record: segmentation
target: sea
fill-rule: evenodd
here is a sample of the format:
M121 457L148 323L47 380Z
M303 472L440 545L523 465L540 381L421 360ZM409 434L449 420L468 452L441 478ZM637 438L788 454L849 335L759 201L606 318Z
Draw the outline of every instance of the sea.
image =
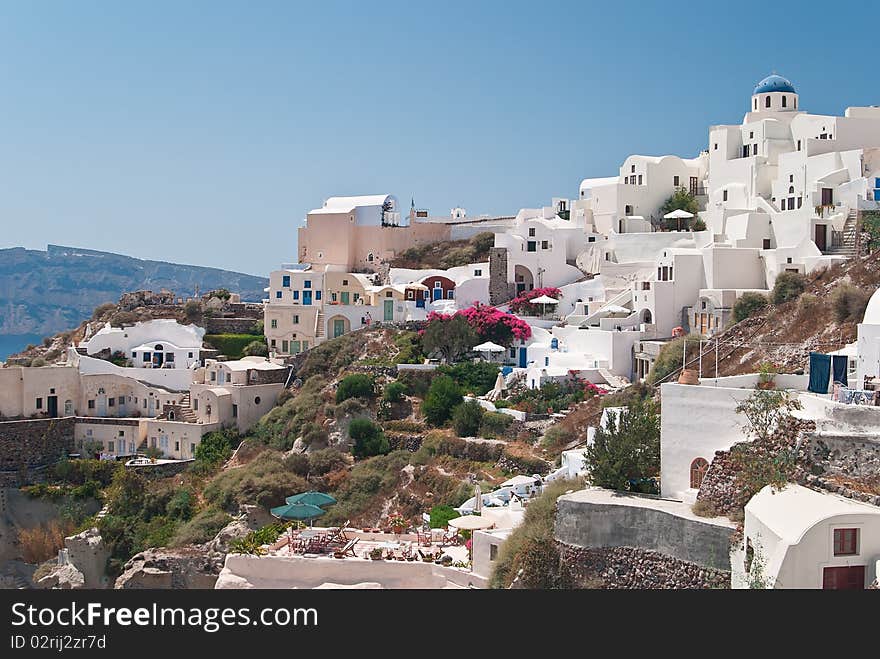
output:
M0 362L5 361L8 356L24 350L30 344L39 344L43 337L39 335L29 334L21 335L0 335Z

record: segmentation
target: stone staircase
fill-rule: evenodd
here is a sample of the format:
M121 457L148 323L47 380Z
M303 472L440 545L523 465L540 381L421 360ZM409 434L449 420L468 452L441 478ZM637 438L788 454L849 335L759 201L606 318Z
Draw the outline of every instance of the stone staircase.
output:
M859 221L857 210L851 209L848 214L843 228L841 244L832 247L826 253L830 255L843 256L850 258L857 256L858 252L858 243Z
M319 342L325 338L325 326L323 310L319 309L316 315L316 325L315 329L316 343Z
M198 423L198 418L191 406L191 398L189 392L185 392L181 397L180 401L170 409L159 415L156 419L177 421L191 423Z

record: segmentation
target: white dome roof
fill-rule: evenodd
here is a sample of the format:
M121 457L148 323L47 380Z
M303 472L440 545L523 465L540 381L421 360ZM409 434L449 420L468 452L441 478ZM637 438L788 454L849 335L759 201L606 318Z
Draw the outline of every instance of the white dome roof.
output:
M862 323L866 324L880 325L880 288L878 288L871 297L866 308Z

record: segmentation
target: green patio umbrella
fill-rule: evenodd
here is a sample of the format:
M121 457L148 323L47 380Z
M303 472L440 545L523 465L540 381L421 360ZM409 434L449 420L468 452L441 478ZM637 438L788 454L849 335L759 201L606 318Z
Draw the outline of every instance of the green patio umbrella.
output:
M289 520L309 520L310 522L314 519L322 515L327 512L316 506L303 503L294 503L276 507L271 509L271 514L282 519Z
M309 491L299 494L290 496L286 498L286 503L291 504L298 503L321 507L338 503L335 498L325 493L314 491Z

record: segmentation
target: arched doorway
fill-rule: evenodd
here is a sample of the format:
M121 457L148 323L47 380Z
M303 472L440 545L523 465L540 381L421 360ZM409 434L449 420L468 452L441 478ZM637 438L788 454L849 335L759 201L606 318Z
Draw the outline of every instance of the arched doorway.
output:
M516 265L514 271L514 275L516 286L516 291L517 295L534 289L534 278L531 272L527 267L520 265Z
M351 331L350 321L347 317L340 315L332 316L328 321L328 327L329 331L328 333L331 338L335 338Z
M645 324L651 324L653 320L652 314L650 309L644 309L642 316L642 322Z
M699 489L702 483L709 466L709 463L703 457L698 457L692 461L690 469L690 487L693 489Z

